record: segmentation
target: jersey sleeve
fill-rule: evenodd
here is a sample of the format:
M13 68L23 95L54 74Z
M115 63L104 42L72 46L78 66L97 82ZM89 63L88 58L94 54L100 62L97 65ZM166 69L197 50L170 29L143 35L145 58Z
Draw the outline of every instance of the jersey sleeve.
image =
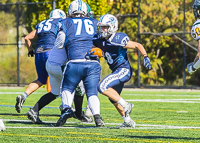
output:
M111 42L113 45L119 46L123 47L127 45L128 41L130 40L128 36L124 33L116 33L114 37Z
M192 36L194 40L198 41L200 38L200 22L196 23L192 26L191 31L191 36Z
M95 47L99 47L99 42L98 35L96 33L93 37L92 42L93 40L93 44Z

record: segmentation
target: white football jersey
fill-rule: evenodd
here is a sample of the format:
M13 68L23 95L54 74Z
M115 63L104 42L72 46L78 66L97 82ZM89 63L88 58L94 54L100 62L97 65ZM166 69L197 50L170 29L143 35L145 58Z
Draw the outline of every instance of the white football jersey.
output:
M195 39L193 40L197 40L196 41L200 39L200 19L198 19L192 26L191 31L191 36Z

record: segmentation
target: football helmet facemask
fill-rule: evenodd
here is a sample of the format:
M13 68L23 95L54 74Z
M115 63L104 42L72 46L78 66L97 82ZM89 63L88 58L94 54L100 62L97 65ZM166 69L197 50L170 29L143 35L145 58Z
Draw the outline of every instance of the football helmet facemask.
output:
M200 15L200 0L195 0L193 6L192 6L194 14L195 19L198 19Z
M118 21L116 17L110 14L106 14L102 16L101 16L97 24L98 28L98 31L102 38L108 37L109 36L116 32L118 29ZM109 27L107 31L108 32L103 31L101 27L103 26L107 26Z
M61 18L65 19L66 17L66 16L65 12L59 9L55 9L53 10L52 10L50 14L50 18L54 18L53 19L57 18Z
M86 17L87 15L87 7L86 3L81 0L76 0L72 2L71 3L69 6L68 10L68 14L71 18L72 15L75 15L75 17L82 17L80 16Z

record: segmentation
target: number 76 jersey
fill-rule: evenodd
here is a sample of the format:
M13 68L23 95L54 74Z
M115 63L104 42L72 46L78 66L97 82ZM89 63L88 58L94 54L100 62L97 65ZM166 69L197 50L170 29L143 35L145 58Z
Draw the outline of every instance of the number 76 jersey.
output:
M191 31L191 35L197 42L200 38L200 19L198 20L192 25Z

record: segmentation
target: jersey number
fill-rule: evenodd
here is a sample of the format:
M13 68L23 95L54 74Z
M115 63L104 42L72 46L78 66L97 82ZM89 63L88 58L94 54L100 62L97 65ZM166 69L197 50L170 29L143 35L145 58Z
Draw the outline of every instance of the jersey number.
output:
M94 34L94 30L93 23L91 20L87 19L86 18L83 22L84 22L84 26L87 34L92 35ZM75 35L77 36L81 35L82 30L82 20L80 19L73 19L74 24L77 24L76 32Z
M39 34L42 30L46 31L49 31L51 29L52 25L52 23L50 23L54 20L52 19L47 20L46 22L44 21L39 24L38 28L38 32Z
M113 60L111 56L108 52L105 53L106 61L110 64L114 63L113 62Z

